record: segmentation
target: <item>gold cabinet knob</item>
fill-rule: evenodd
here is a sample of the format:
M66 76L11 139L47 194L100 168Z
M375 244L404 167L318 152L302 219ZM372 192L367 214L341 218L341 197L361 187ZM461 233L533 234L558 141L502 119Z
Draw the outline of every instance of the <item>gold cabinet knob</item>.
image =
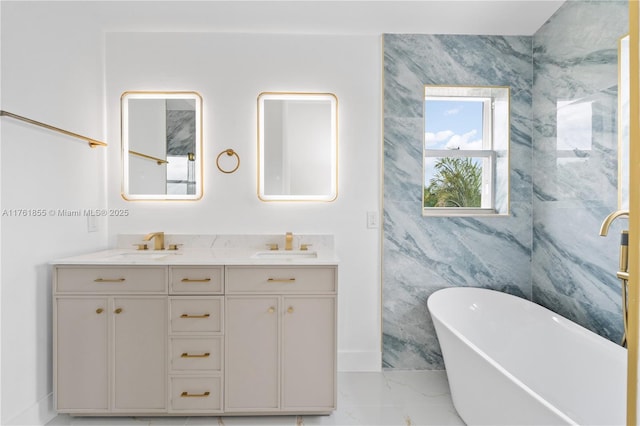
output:
M268 313L272 313L271 314L275 312L275 308L274 307L270 307L268 310Z
M101 314L103 312L103 308L100 308L96 309L96 314Z
M116 309L115 309L114 313L116 314L120 314L123 310L122 308L118 308Z
M288 313L291 314L294 312L294 309L291 305L287 310Z

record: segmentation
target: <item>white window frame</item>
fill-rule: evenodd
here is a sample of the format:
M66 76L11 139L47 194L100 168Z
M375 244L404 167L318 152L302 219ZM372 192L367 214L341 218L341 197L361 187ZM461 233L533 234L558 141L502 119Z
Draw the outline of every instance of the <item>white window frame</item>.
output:
M424 215L444 214L459 214L463 213L470 214L486 214L495 213L494 203L495 193L494 186L495 166L496 152L490 149L480 150L425 150L425 158L428 157L442 158L446 157L451 158L479 158L483 159L482 170L481 197L481 207L423 207L423 210L428 210Z
M430 100L436 100L441 101L445 100L483 102L483 115L482 119L483 131L483 145L481 150L435 150L426 148L426 140L423 141L423 164L422 185L423 189L421 196L423 216L469 216L498 215L495 205L496 193L496 151L494 147L494 123L495 101L496 97L492 91L497 87L471 87L439 86L425 86L424 106ZM428 157L446 158L482 158L481 207L424 207L424 192L428 185L426 178L426 161ZM506 89L509 97L508 88L501 87L497 89ZM426 131L426 120L423 120L425 127L424 135Z

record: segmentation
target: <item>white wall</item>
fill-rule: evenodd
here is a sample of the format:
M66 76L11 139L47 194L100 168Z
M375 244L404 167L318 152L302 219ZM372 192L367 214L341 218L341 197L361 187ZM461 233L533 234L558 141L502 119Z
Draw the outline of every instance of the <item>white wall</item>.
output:
M115 32L151 29L169 31L206 25L201 8L205 8L213 20L222 19L211 4L195 2L189 12L179 3L161 2L160 6L145 2L2 2L2 109L109 142L108 148L89 149L84 143L2 117L1 209L39 208L66 209L109 207L130 209L130 218L100 222L100 232L88 233L84 217L2 218L1 368L1 424L42 424L52 417L50 272L46 262L59 257L103 248L114 243L117 233L162 230L173 233L334 233L341 258L339 313L339 364L342 369L380 369L380 287L379 230L366 229L366 212L379 210L380 178L380 36L258 36L245 34L152 34L117 55L105 51L105 43L128 35ZM120 197L119 97L122 91L138 89L186 89L199 91L204 96L205 196L200 202L165 203L127 202ZM265 90L334 91L340 100L340 156L339 199L333 203L261 203L256 196L256 95ZM226 176L215 169L215 155L232 146L243 159L239 172ZM136 62L142 69L116 74L113 80L106 80L107 59L121 65ZM141 52L147 42L155 46L159 52ZM234 11L235 26L242 32L242 18ZM143 62L124 56L127 52L144 57Z
M2 322L1 317L2 309L1 311L2 301L2 292L0 291L0 422L3 417L2 402L1 370L2 364L1 345ZM1 272L2 248L2 243L1 239L2 231L2 222L0 219L0 270ZM0 166L2 163L2 152L1 145L2 137L2 122L0 119ZM2 56L0 53L0 83L2 80ZM3 207L2 197L0 191L0 212ZM2 21L2 9L0 6L0 26ZM0 101L2 98L2 84L0 84ZM2 275L0 271L0 289L2 288ZM0 47L2 44L2 33L0 30ZM2 187L2 177L0 172L0 190Z
M55 217L49 210L105 207L106 203L105 182L106 149L100 148L90 149L86 143L7 118L2 118L1 139L1 203L2 207L1 264L1 390L2 424L38 424L51 417L51 298L49 261L57 257L99 249L107 245L106 222L101 223L100 232L88 233L86 217ZM1 109L100 139L104 139L101 37L88 22L76 21L73 16L62 15L52 20L51 10L41 9L35 5L21 5L2 2L2 28ZM47 217L16 217L11 211L17 209L45 209Z
M379 229L366 229L366 211L379 209L380 85L380 37L374 36L290 35L190 33L107 33L106 38L106 91L109 140L116 140L120 134L119 101L122 92L130 90L194 90L203 96L204 196L199 202L127 202L114 190L109 190L109 207L129 210L129 216L111 218L109 224L110 239L115 245L115 235L122 233L137 233L161 230L170 233L203 233L207 234L276 233L333 234L341 261L339 279L339 369L380 369L379 286ZM337 96L339 104L339 198L333 203L264 203L257 198L257 96L264 91L332 92ZM229 148L235 149L241 159L241 169L230 175L219 172L215 165L216 155ZM115 166L108 169L109 188L119 188L121 170ZM109 165L117 165L121 156L117 147L109 146Z

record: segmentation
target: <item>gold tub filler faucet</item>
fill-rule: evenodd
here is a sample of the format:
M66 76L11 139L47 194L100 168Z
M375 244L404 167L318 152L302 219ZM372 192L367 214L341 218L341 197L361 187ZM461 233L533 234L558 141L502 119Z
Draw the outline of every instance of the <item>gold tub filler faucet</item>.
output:
M619 269L616 274L617 278L621 280L622 288L621 292L622 296L622 311L624 331L621 343L622 346L626 347L628 326L627 314L628 284L629 275L628 270L628 230L621 231L621 236L619 254ZM608 215L604 220L601 226L600 232L600 236L606 236L612 223L618 218L624 216L629 217L629 210L617 210Z

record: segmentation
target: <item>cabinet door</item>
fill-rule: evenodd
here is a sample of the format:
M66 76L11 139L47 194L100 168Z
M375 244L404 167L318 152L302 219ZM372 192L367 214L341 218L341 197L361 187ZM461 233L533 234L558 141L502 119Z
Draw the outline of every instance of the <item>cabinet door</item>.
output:
M108 298L56 298L55 349L56 404L59 412L106 411L108 406Z
M226 312L225 401L225 411L276 411L279 407L279 345L278 318L280 310L279 297L241 296L227 296L225 308Z
M166 297L115 297L113 303L114 343L113 347L114 359L113 363L114 397L114 410L127 411L166 411L167 399L167 336L168 310Z
M336 327L335 296L318 297L284 297L282 309L284 313L283 328L283 363L283 410L329 410L335 408L336 350Z

